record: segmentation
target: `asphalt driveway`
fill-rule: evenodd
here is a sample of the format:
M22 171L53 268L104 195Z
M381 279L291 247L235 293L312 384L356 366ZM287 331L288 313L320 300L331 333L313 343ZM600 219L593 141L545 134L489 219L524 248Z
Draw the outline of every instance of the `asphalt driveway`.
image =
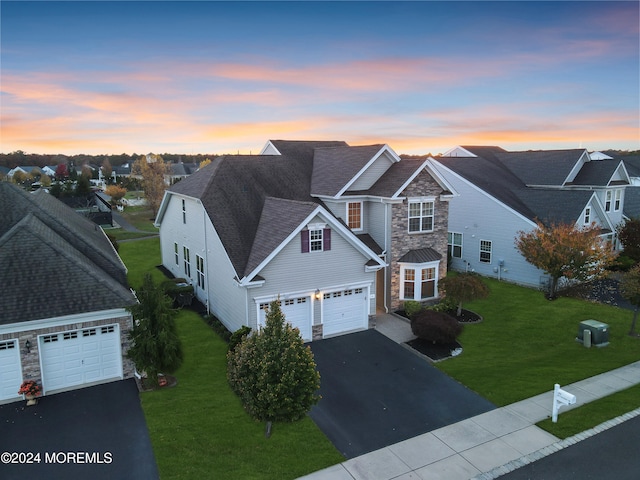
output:
M159 476L135 381L130 379L42 397L37 405L26 407L24 400L0 406L0 476L3 480L31 478L62 479L78 478L103 479L125 479L156 480Z
M373 329L310 343L321 377L321 401L311 409L310 416L341 453L349 459L494 409L494 405L435 368L426 360Z

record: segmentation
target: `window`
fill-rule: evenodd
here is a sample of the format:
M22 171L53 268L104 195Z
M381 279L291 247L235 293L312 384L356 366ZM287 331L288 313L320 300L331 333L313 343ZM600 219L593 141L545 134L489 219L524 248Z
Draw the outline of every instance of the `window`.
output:
M101 327L101 334L115 333L115 326L111 325L112 326Z
M205 284L204 263L204 259L198 255L196 255L196 259L197 279L197 286L203 289L205 288Z
M310 230L309 232L310 244L310 248L309 248L311 252L318 251L323 251L323 232L320 228L316 230Z
M433 231L434 221L434 201L409 201L409 232L426 232Z
M175 264L178 265L179 265L179 251L178 244L176 243L174 243L174 252Z
M349 202L347 205L347 212L348 226L353 230L362 230L362 202Z
M612 191L608 190L607 192L606 190L605 205L605 210L606 212L610 212L611 211L612 195L613 197Z
M492 242L490 241L484 240L480 240L480 262L487 263L491 263L491 258Z
M325 251L331 250L331 230L328 228L324 228L324 223L319 225L309 225L307 230L301 230L301 249L302 253Z
M448 232L448 254L452 257L461 258L462 254L462 234L458 233Z
M419 301L436 297L437 289L437 264L432 265L404 267L401 267L401 286L402 300L414 300Z
M590 207L586 207L585 209L584 218L584 224L587 225L591 223L591 209Z
M182 199L182 211L183 223L186 224L186 204L185 199Z
M191 278L190 257L190 253L189 249L185 246L183 249L184 271L185 274L187 278Z
M622 190L619 190L619 189L615 191L615 198L614 207L614 211L619 211L621 207L621 198Z

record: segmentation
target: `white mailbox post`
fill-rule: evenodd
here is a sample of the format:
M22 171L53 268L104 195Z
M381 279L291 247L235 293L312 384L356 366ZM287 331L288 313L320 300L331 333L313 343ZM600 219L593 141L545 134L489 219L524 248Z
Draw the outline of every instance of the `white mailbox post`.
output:
M572 405L576 403L576 396L566 391L561 389L559 384L555 384L554 389L553 403L552 412L552 422L557 423L558 410L562 406Z

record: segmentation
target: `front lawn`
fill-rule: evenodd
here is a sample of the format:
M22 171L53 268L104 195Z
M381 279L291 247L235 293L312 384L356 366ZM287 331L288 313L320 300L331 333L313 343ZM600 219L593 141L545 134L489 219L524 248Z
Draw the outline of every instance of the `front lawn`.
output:
M161 478L174 479L222 478L227 479L292 479L338 463L345 460L308 417L299 422L274 425L272 438L264 438L264 424L252 420L244 411L239 400L231 390L226 379L226 344L204 322L201 317L189 310L182 310L177 319L178 332L182 341L185 357L182 367L175 373L178 383L176 387L140 394ZM158 238L120 244L120 254L129 269L130 283L134 288L140 286L145 271L150 271L157 282L164 277L156 267L160 263Z
M640 360L640 340L627 336L633 313L627 310L570 298L562 298L552 301L546 300L541 292L490 279L484 279L491 291L489 298L468 303L463 306L482 315L484 319L483 323L467 325L459 340L464 349L461 355L436 364L440 369L500 407L553 389L555 382L564 385ZM595 319L610 325L609 337L610 346L587 349L575 341L579 322L588 319Z

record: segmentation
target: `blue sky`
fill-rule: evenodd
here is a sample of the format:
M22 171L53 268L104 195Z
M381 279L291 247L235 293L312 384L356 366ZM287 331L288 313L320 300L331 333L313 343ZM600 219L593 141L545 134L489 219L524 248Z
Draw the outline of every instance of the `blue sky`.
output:
M399 153L439 153L459 144L492 144L513 150L585 147L589 149L640 149L640 67L639 2L459 2L92 2L16 2L1 1L1 152L22 150L32 153L257 153L268 139L344 140L351 144L387 143Z

